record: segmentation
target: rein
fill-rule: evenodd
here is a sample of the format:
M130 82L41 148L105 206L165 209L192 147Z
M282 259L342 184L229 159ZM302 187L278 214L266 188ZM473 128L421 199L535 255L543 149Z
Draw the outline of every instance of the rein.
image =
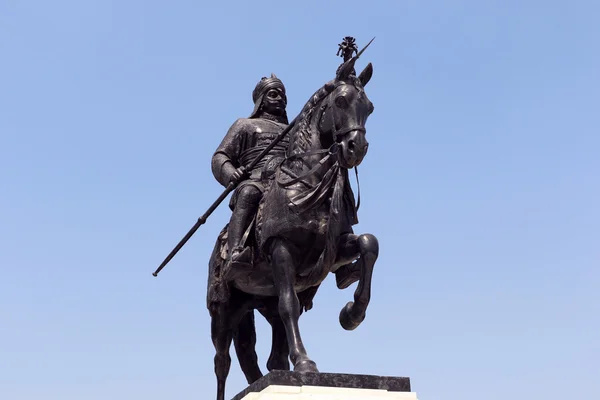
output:
M350 126L342 130L338 130L336 127L336 111L335 107L329 107L332 111L331 113L333 134L336 141L339 136L343 136L352 131L358 131L366 133L366 128L363 126L355 126L357 125ZM357 166L354 166L357 183L357 198L356 211L358 211L360 207L361 198L360 193L360 184L359 179L358 170ZM326 105L323 109L323 113L327 112L326 111L328 106Z
M301 159L320 154L326 154L312 169L307 172L288 181L284 182L277 175L276 180L279 185L284 188L291 186L299 182L304 181L304 179L314 174L321 169L330 157L338 152L339 148L339 144L335 143L328 149L324 149L305 152L287 157L282 160L279 166L282 167L284 162L292 160ZM357 184L357 195L356 212L360 207L361 201L360 180L359 182L358 166L354 167ZM336 162L331 168L337 167L338 163ZM292 171L284 171L289 174ZM306 185L309 185L305 182Z
M354 167L355 171L356 178L357 184L357 198L356 211L358 211L360 207L361 200L360 189L360 184L359 179L358 170L357 166Z
M280 166L282 166L285 161L292 161L297 159L301 159L320 154L328 154L320 160L312 169L298 177L294 178L286 182L282 182L278 177L277 182L282 187L288 187L301 181L310 176L314 175L317 171L321 169L324 164L328 161L331 156L337 153L338 149L337 143L332 145L329 149L325 149L310 151L299 154L293 155L285 158L281 161Z

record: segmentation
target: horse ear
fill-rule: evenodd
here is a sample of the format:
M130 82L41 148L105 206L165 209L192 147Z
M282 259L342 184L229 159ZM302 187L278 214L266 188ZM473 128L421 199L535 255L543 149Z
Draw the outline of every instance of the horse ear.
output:
M363 87L367 85L371 78L373 73L373 67L371 63L369 63L363 70L360 74L358 78L360 81Z

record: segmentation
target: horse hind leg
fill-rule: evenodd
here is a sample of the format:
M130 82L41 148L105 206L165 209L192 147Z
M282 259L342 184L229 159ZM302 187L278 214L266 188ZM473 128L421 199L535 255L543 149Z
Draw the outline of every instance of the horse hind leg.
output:
M263 376L258 364L258 358L255 350L256 342L256 331L255 326L254 311L250 310L242 316L242 317L234 332L233 339L237 357L241 368L249 384L251 384Z
M217 400L225 400L225 384L230 369L231 359L229 351L232 340L233 331L231 325L226 303L222 303L215 306L211 311L211 336L216 352L214 359L214 366L217 379Z
M370 234L364 234L357 236L352 234L350 240L342 251L360 255L354 268L350 269L343 285L340 285L340 279L337 286L342 287L352 282L353 269L357 267L359 274L359 283L354 294L354 302L349 302L342 308L339 318L341 326L347 330L352 330L359 326L365 318L366 314L366 310L370 301L372 276L373 268L378 256L379 246L376 237ZM341 254L341 258L348 255ZM343 270L338 273L345 274Z

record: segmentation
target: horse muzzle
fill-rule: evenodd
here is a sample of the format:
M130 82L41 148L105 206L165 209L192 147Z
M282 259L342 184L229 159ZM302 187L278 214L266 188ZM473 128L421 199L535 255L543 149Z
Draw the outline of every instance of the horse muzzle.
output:
M369 144L365 136L366 133L364 129L357 129L351 131L338 143L341 151L340 158L340 164L344 167L349 169L359 165L363 160L367 152Z

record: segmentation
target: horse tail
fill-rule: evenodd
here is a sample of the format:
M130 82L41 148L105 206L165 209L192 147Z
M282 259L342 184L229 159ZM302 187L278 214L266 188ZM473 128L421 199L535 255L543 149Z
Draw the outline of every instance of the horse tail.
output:
M223 303L228 301L230 296L230 291L228 283L223 278L222 274L224 265L226 260L227 248L227 233L228 225L226 225L219 234L209 260L209 266L207 288L207 308L211 311L218 304Z

